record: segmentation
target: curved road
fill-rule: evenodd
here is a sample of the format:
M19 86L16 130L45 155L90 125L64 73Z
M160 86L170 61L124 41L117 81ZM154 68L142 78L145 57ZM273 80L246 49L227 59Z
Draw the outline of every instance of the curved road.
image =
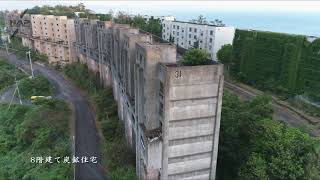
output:
M43 75L52 83L55 88L57 97L65 99L72 103L75 117L74 133L75 135L75 157L79 157L80 162L81 162L81 157L97 157L97 163L81 163L76 163L75 170L75 180L102 180L107 179L103 168L101 163L100 142L98 132L95 123L95 119L94 115L91 110L87 99L81 95L80 91L63 77L59 72L37 64L33 64L34 71ZM17 58L14 54L10 54L8 58L4 50L0 50L0 57L2 57L9 60L10 63L25 70L25 71L30 72L29 61Z

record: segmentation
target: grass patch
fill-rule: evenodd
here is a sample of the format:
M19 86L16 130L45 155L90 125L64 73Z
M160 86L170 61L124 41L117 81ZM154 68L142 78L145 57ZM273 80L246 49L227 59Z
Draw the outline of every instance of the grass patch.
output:
M62 157L68 156L71 157L71 147L69 137L69 120L71 117L71 113L67 103L61 100L46 100L31 106L16 105L12 105L9 111L7 109L9 104L0 104L0 179L21 179L25 180L34 179L47 179L51 180L62 179L72 179L72 169L71 164L58 163L48 164L39 164L31 163L31 157L43 156Z
M102 143L102 148L103 164L108 170L111 179L120 180L126 180L128 179L133 180L137 179L135 172L135 154L127 144L125 138L124 125L118 118L117 109L117 105L113 98L112 89L108 89L102 88L99 84L99 76L95 75L95 73L89 71L87 66L79 63L73 63L75 64L67 65L64 69L64 73L75 82L76 85L87 91L89 95L91 100L94 104L96 111L97 119L100 125L103 136Z

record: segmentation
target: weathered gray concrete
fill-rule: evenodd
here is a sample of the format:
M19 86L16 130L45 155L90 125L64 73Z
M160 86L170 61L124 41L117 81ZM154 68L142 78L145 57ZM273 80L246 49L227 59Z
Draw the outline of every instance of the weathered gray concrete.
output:
M201 66L180 66L168 64L159 69L163 71L161 79L164 86L164 91L163 132L162 171L161 179L215 179L216 157L217 157L219 133L222 91L223 81L223 66L218 64Z
M89 69L98 74L103 85L108 87L112 86L114 97L117 102L119 119L124 122L126 139L131 146L136 152L136 169L139 179L153 180L158 179L215 179L215 173L219 133L222 89L223 85L222 65L216 64L200 66L180 66L176 64L179 56L174 45L154 39L152 35L140 33L139 30L126 25L121 25L98 21L81 19L77 19L75 23L77 41L76 46L79 61L88 65Z

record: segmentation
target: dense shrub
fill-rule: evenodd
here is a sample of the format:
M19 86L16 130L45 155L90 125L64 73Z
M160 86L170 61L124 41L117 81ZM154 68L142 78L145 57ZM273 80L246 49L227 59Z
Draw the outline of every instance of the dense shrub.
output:
M239 100L235 95L225 92L223 99L220 134L217 173L217 179L222 180L238 179L249 180L255 180L259 179L266 180L270 179L285 180L298 180L320 179L320 139L311 137L298 129L289 127L282 123L272 119L272 107L270 103L270 97L264 96L259 97L250 102L244 102Z
M224 45L223 45L219 51L217 53L217 57L220 62L224 64L229 64L231 62L232 58L232 45L228 44Z
M209 55L205 50L199 49L194 48L187 51L183 56L183 58L181 62L184 65L190 66L203 65L210 63L209 56Z
M14 84L15 82L15 78L18 80L26 76L19 70L12 65L8 64L5 59L1 59L0 57L0 91L9 86Z
M0 179L48 179L52 180L59 179L72 179L72 169L70 164L57 163L49 164L35 164L30 162L30 157L43 156L62 157L67 156L71 156L71 147L69 137L69 127L70 111L66 103L61 100L47 100L47 102L40 103L37 105L28 106L18 105L12 105L9 111L8 108L8 104L0 104Z
M37 76L33 79L27 78L22 79L19 83L19 86L21 97L25 99L29 99L32 96L48 96L52 95L53 89L52 85L50 83L45 77L41 76Z
M95 73L90 73L88 68L86 65L77 63L78 64L72 64L66 65L64 69L64 73L76 83L76 85L86 90L90 93L95 93L98 89L100 87L99 84L98 76L95 75Z

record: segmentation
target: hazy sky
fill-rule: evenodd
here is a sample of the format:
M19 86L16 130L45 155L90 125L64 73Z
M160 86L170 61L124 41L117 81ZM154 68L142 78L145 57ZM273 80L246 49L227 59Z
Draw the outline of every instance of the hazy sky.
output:
M243 12L250 11L294 11L298 13L312 12L316 13L316 12L320 13L320 2L312 1L243 1L47 1L43 0L41 1L0 1L0 9L21 9L30 8L36 5L55 5L59 4L68 5L75 5L82 2L86 5L86 7L100 13L107 12L111 9L114 11L120 10L135 14L145 14L166 15L173 14L177 12L198 11L200 12L205 11L245 11Z
M171 15L176 16L177 20L188 21L197 17L200 15L204 15L209 20L220 19L227 25L242 29L253 29L287 33L320 36L320 1L238 1L168 1L129 1L131 0L123 1L46 1L42 0L34 1L0 1L0 10L9 9L9 10L31 8L35 6L49 5L53 6L58 4L67 5L76 5L83 2L87 8L99 13L108 13L110 9L114 12L125 11L130 14L151 15L159 16L162 15Z

